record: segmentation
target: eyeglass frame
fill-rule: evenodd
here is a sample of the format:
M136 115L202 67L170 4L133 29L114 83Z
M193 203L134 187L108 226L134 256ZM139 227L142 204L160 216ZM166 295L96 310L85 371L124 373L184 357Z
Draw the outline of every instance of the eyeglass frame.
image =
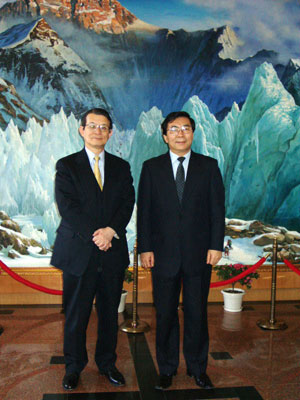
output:
M184 125L180 127L174 126L170 127L172 128L167 129L167 132L170 132L172 134L179 134L180 131L185 134L187 134L193 132L193 130L192 126Z
M107 132L111 131L111 128L103 124L101 124L89 123L84 126L84 128L86 127L91 130L94 131L96 131L98 129L102 132ZM90 125L94 126L95 127L91 127Z

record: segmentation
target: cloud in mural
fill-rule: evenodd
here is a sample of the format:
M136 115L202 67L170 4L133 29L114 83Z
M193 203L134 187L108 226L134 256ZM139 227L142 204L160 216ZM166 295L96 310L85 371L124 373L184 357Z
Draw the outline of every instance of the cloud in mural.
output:
M241 56L245 56L256 53L261 47L262 42L265 49L272 49L281 53L282 56L285 56L285 60L291 57L299 57L299 48L300 34L299 30L300 18L300 7L298 2L294 1L283 1L263 0L259 1L239 0L212 0L208 2L205 0L184 0L185 5L196 6L206 11L206 17L199 22L204 25L202 29L206 29L221 25L229 24L233 27L237 27L239 31L239 35L245 40L247 46ZM288 23L283 23L283 21L288 21Z
M112 65L120 63L126 63L127 60L131 60L134 56L134 52L126 49L115 48L111 47L107 51L107 37L103 37L100 35L91 35L90 32L79 28L75 25L71 24L67 24L63 21L48 17L51 24L57 31L62 33L65 41L69 44L70 47L80 53L82 58L86 61L87 65L95 71L102 71L99 73L97 72L94 76L95 81L99 83L100 87L104 88L111 85L118 86L123 78L114 72ZM95 57L95 48L97 51L97 57ZM102 78L105 73L105 79Z

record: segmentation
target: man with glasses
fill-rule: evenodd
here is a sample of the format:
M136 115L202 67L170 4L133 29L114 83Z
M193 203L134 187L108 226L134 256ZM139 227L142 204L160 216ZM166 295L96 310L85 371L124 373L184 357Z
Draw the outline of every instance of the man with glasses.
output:
M191 151L195 127L195 122L187 112L173 112L166 117L161 126L164 141L168 144L169 151L165 154L149 160L144 163L140 179L138 199L138 250L141 255L141 263L144 268L151 269L152 275L154 302L156 309L156 356L160 374L156 389L164 390L171 386L173 376L176 375L179 362L179 331L178 308L181 285L183 288L184 326L183 351L187 368L187 375L194 378L197 385L203 388L209 388L213 386L206 372L209 342L207 318L207 304L212 266L220 260L223 248L225 218L224 201L224 189L221 175L216 160Z
M63 381L63 386L67 391L77 388L80 374L88 361L86 346L86 331L94 298L96 298L96 309L98 317L98 332L95 356L95 360L99 370L112 384L120 386L125 384L125 379L115 366L118 325L118 309L122 288L125 268L129 265L128 249L126 238L126 227L132 214L135 198L129 164L123 160L106 152L105 145L112 134L112 119L105 109L96 108L86 112L82 118L79 132L83 139L85 147L79 152L70 155L59 160L56 167L55 190L56 201L61 217L61 222L58 228L51 261L52 265L63 270L63 300L65 315L64 352L66 372Z

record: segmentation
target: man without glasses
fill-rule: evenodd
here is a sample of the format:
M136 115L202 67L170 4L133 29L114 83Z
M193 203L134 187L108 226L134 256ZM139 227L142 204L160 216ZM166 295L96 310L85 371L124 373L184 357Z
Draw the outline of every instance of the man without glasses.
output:
M144 268L151 268L152 272L154 301L156 309L156 353L160 376L155 389L164 390L171 386L173 377L176 373L179 362L179 332L178 307L181 284L183 288L184 326L183 351L187 368L187 375L193 377L197 386L210 389L213 385L206 373L209 343L207 317L207 304L212 266L220 260L223 247L225 218L224 201L224 188L220 172L216 160L191 151L195 127L195 123L188 113L179 111L169 114L161 125L163 137L169 148L167 153L149 160L144 163L140 179L138 198L138 249L141 254L141 263Z
M62 219L58 228L51 261L52 265L63 270L63 296L65 315L64 352L66 373L63 379L63 387L68 391L77 387L80 374L88 361L86 346L86 331L94 299L96 296L96 307L98 318L98 335L95 356L95 360L100 372L114 385L125 385L125 379L115 366L118 325L118 307L120 299L125 269L129 263L126 235L126 228L131 216L135 199L129 164L121 159L106 152L104 148L112 133L112 119L105 109L96 108L86 112L82 118L79 132L84 142L84 147L80 152L72 154L59 160L56 167L55 190L56 201Z

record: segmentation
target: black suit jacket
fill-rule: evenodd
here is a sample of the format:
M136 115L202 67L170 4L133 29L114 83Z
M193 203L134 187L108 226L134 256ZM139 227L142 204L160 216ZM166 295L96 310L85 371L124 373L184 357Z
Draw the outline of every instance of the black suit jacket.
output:
M129 263L128 250L126 238L126 228L132 213L135 198L129 164L120 158L105 152L105 176L103 192L99 187L89 163L85 148L79 152L70 155L59 160L56 165L55 192L57 205L62 219L58 228L51 261L52 265L76 276L81 276L86 269L95 246L92 240L92 235L97 229L109 226L117 232L119 239L113 238L112 243L112 248L105 252L99 250L102 268L107 266L117 272L127 267Z
M181 206L178 197L169 152L158 157L150 159L144 163L140 179L138 201L138 252L154 251L155 265L152 271L170 277L176 275L180 268L184 269L185 273L195 277L201 268L206 265L206 258L208 249L223 251L225 218L224 199L224 188L221 175L215 159L192 152L189 163Z

